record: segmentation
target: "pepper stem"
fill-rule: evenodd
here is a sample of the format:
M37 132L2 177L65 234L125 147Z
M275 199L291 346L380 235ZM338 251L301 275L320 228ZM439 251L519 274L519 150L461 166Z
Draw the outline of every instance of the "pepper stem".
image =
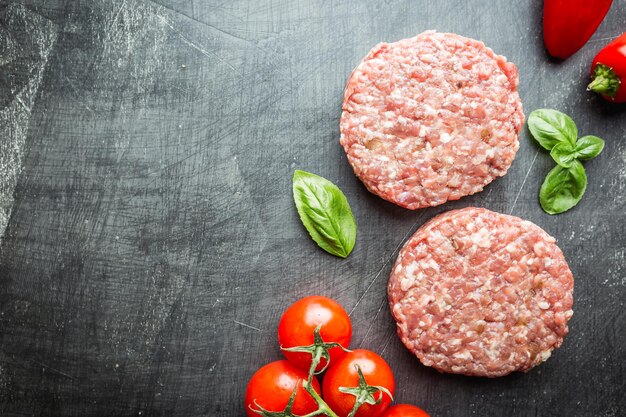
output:
M592 75L592 82L587 86L587 90L591 91L610 97L614 97L617 93L621 83L620 79L611 68L603 64L597 64Z

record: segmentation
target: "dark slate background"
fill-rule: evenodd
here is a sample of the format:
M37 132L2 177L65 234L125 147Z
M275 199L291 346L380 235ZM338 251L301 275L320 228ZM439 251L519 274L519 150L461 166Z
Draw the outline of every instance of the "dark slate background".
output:
M280 357L275 330L282 310L299 297L320 293L335 298L352 314L354 330L353 346L376 350L390 363L397 377L397 401L419 404L434 416L577 416L616 417L625 415L626 299L626 111L585 92L589 64L596 51L626 28L626 0L616 0L607 18L585 48L564 63L552 62L542 50L541 1L293 0L99 0L0 0L0 83L3 141L20 149L10 163L22 166L21 174L8 183L1 203L13 211L0 249L0 416L242 416L246 382L257 368ZM518 155L507 176L497 180L480 194L439 207L411 213L369 194L354 176L337 141L342 93L348 74L375 43L408 37L430 28L478 38L519 65L525 114L540 106L561 109L575 118L582 133L605 137L608 146L600 157L585 164L590 182L584 200L571 212L553 217L542 212L536 196L543 178L553 165L548 154L538 149L524 130ZM400 245L426 220L443 211L472 205L517 215L537 223L558 239L576 277L574 316L564 345L549 361L532 371L492 380L438 374L412 358L396 337L385 294L386 280ZM311 171L334 181L346 192L359 226L355 251L346 261L325 254L310 241L298 219L291 197L291 177L295 168ZM5 179L18 170L0 169Z

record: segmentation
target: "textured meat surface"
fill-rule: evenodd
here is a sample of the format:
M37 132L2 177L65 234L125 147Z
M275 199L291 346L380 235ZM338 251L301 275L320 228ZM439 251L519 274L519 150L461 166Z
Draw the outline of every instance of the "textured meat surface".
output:
M555 240L539 227L528 221L478 208L466 208L445 213L429 221L409 239L399 254L388 283L388 294L392 313L397 322L398 333L403 342L424 364L444 372L493 377L502 376L514 371L526 371L546 360L553 349L559 347L568 331L567 323L573 313L573 277L564 257Z
M370 191L389 201L410 209L433 206L478 192L495 178L506 174L519 147L518 135L524 121L521 102L517 92L518 76L516 67L478 41L457 35L427 31L415 37L388 44L382 43L374 47L353 72L346 87L340 124L342 145L356 174Z

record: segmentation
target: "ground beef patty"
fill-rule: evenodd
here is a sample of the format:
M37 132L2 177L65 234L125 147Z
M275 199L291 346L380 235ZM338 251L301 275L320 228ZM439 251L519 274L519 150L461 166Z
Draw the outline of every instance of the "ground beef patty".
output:
M516 66L478 41L457 35L427 31L415 37L389 44L381 43L374 47L353 72L346 87L340 124L342 145L356 174L370 191L389 201L410 209L433 206L478 192L495 178L506 173L519 147L518 134L524 122L522 107L517 91L518 75Z
M502 376L514 371L526 371L546 360L553 349L559 347L568 331L567 323L573 313L573 278L565 259L555 240L539 227L528 221L478 208L468 208L448 212L434 218L418 230L402 248L389 279L388 294L392 313L397 322L398 333L403 342L424 364L445 372L492 377Z

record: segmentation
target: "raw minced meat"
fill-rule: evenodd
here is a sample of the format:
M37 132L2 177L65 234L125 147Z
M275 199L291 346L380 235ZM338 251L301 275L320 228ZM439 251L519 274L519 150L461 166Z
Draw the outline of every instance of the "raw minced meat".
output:
M427 31L415 37L392 43L381 43L374 47L352 73L346 87L340 124L341 143L356 174L370 191L389 201L410 209L439 205L480 191L495 178L504 175L510 166L519 147L518 134L525 120L517 90L518 76L517 67L478 41L457 35Z
M479 208L466 208L445 213L426 223L404 245L393 268L388 285L389 301L401 340L424 364L445 372L492 377L502 376L514 371L527 371L550 357L552 350L559 347L568 331L567 324L573 313L573 276L562 253L551 236L529 221Z

